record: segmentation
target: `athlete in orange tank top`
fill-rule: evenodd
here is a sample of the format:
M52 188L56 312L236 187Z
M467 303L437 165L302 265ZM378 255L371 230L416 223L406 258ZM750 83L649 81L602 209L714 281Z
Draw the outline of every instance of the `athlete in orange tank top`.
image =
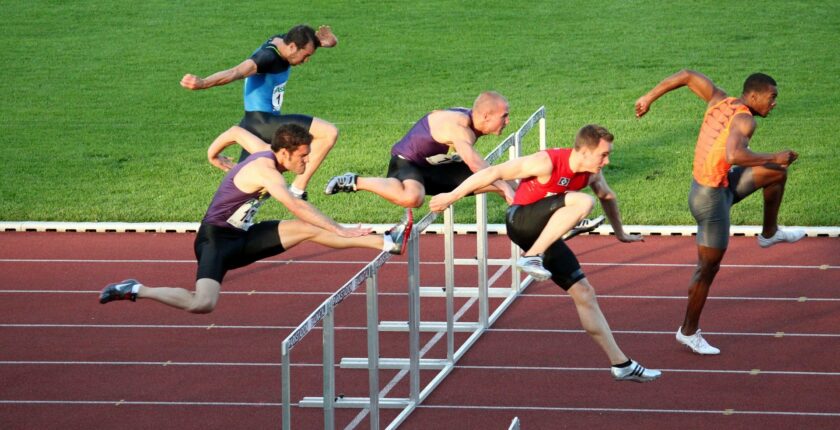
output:
M730 132L731 122L735 115L743 113L752 116L749 108L734 97L728 97L707 109L699 134L696 146L693 167L693 176L699 184L711 187L724 187L728 186L727 174L732 165L726 161L726 142Z
M698 354L709 355L719 354L721 350L710 345L700 333L699 320L711 287L729 243L731 206L760 189L764 202L764 216L761 234L758 238L759 246L766 247L782 242L796 242L805 236L805 229L783 229L778 227L778 214L788 173L788 166L798 158L796 151L786 150L773 153L759 153L751 151L749 144L756 127L755 116L766 117L775 106L778 93L776 81L768 75L756 72L745 79L741 96L737 98L730 97L704 74L691 70L682 70L663 80L635 102L636 117L643 117L649 110L651 104L665 94L685 85L708 105L698 137L693 168L693 179L689 193L689 208L697 223L697 243L698 263L690 282L687 305L683 323L675 334L676 340Z

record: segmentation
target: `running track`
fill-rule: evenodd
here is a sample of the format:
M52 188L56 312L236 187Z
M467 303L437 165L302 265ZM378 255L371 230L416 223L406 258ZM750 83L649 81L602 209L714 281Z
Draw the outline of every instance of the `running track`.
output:
M506 429L515 415L526 429L585 428L659 429L682 428L840 428L840 243L837 238L808 238L796 244L760 249L752 237L734 237L700 324L704 335L724 352L718 357L698 357L676 343L673 334L682 320L687 284L696 257L692 238L649 236L643 244L622 244L607 236L586 236L570 241L599 295L599 302L624 352L647 366L664 370L662 379L646 384L612 382L604 355L581 329L571 300L550 283L533 284L474 346L445 381L404 423L403 429ZM0 429L264 429L280 427L279 344L314 308L376 255L372 250L335 251L306 244L274 259L230 273L218 308L210 315L190 315L151 302L98 304L98 290L107 283L133 276L150 285L190 286L193 282L192 234L96 233L0 233ZM321 395L321 330L315 330L293 350L292 399ZM338 307L336 358L365 356L364 297L361 289ZM380 279L380 320L406 320L406 257L398 257L386 264ZM426 235L421 240L421 285L443 285L442 236ZM367 371L338 369L336 393L366 397ZM405 333L382 333L381 357L407 357ZM292 408L293 429L321 428L321 409ZM368 428L368 420L357 410L338 410L337 427ZM443 298L423 298L423 319L442 320ZM424 333L420 345L430 345L426 358L445 356L444 344ZM474 255L474 236L458 236L457 257ZM501 258L509 248L505 236L491 236L491 257ZM474 285L474 269L459 267L456 285ZM388 396L407 397L408 382L398 381ZM380 380L384 387L397 371L381 371ZM382 409L382 428L397 412ZM476 320L473 306L462 319ZM457 310L467 299L456 300Z

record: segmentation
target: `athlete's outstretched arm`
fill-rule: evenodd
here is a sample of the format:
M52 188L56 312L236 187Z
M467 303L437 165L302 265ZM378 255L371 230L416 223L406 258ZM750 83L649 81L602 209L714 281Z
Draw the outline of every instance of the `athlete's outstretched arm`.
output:
M550 175L552 167L551 160L546 152L542 151L531 155L511 160L501 164L490 166L473 174L451 192L438 194L430 200L430 210L440 212L446 209L451 204L476 190L486 187L495 182Z
M684 69L666 78L647 93L638 99L635 104L635 113L637 117L641 117L649 111L651 104L663 95L673 90L686 86L700 98L708 104L716 103L726 97L726 93L715 85L710 79L701 73L691 70Z
M474 173L487 168L489 165L480 153L476 151L474 146L476 138L472 131L466 127L461 125L451 127L448 131L448 139L452 144L456 152L470 169ZM508 204L512 204L515 192L511 186L506 182L502 180L496 180L491 183L502 192Z
M192 74L186 74L182 79L180 83L182 87L192 90L200 90L222 85L254 75L257 71L257 65L250 57L238 65L232 68L215 73L205 78L201 78Z
M238 126L233 126L218 136L211 144L208 148L207 155L209 163L222 170L227 171L234 166L232 159L220 155L223 150L229 146L236 143L243 147L247 152L252 153L270 150L270 145L243 128Z
M315 226L343 237L355 237L367 235L372 231L370 228L363 228L359 227L351 228L346 228L324 214L311 204L306 201L295 197L290 193L282 176L277 170L267 167L262 167L259 172L260 176L259 181L269 194L281 203L293 214L301 220Z
M607 183L602 173L598 173L590 177L590 186L596 196L599 200L618 240L625 242L633 242L643 240L641 235L632 235L624 232L616 195Z

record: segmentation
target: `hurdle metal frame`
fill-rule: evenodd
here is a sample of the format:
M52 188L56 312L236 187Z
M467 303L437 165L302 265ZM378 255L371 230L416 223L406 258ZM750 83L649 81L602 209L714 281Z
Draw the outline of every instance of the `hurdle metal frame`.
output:
M305 397L297 403L301 407L320 407L324 409L324 429L334 429L334 408L368 408L371 429L379 429L379 407L402 409L398 415L386 428L393 429L400 425L433 391L454 368L455 364L510 305L532 282L530 275L521 280L522 275L514 269L519 247L511 243L511 257L507 259L488 259L488 249L486 196L480 193L476 198L477 254L475 259L454 259L454 215L451 207L444 212L445 276L445 294L439 287L420 287L419 266L419 236L437 217L438 213L429 213L415 225L408 242L408 320L399 322L378 322L378 310L376 273L387 260L387 254L383 253L327 300L282 343L283 429L290 429L290 351L319 321L323 320L323 340L324 393L322 397ZM354 291L363 280L367 280L367 316L368 358L342 358L340 368L368 368L370 397L335 397L333 309L345 297ZM511 159L521 156L521 140L535 125L539 125L540 149L546 149L545 108L540 106L517 132L513 133L484 158L490 163L496 162L507 150ZM409 398L380 397L378 378L379 369L409 369ZM408 331L409 358L379 358L379 331ZM421 359L419 340L421 331L446 332L447 354L446 359ZM420 297L446 297L446 322L420 322ZM474 323L454 322L454 296L477 298L479 309L478 321ZM478 286L456 288L454 284L455 265L476 266L478 271ZM488 288L507 268L511 269L511 285L506 288ZM425 387L420 387L420 370L440 370ZM454 335L455 331L472 333L456 351ZM490 295L505 299L491 314L488 309ZM487 269L489 265L501 266L489 283Z
M322 402L324 410L324 429L334 429L335 398L334 333L334 308L356 290L362 282L366 282L367 310L368 356L374 357L369 368L369 377L370 399L366 405L370 410L372 428L378 428L379 408L379 385L377 359L379 355L379 349L377 325L378 321L378 271L392 255L384 251L327 299L281 342L281 367L282 429L287 430L291 429L291 370L291 350L322 320L323 354L323 385L325 402Z

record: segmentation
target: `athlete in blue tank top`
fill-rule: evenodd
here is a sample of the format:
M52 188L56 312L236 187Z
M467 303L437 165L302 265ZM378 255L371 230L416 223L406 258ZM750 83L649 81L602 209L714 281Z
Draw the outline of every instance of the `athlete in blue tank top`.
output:
M306 63L319 47L329 48L337 45L337 39L328 26L322 26L316 31L307 25L297 25L284 34L272 36L253 52L251 56L235 67L215 73L205 78L190 74L185 75L180 82L184 88L195 90L205 89L226 84L239 79L245 79L243 93L245 114L239 125L262 138L265 142L270 142L272 136L260 135L268 118L280 116L286 86L292 67ZM305 190L312 176L336 142L338 131L335 125L315 117L309 126L309 131L313 136L311 160L307 171L297 176L290 187L293 194L301 198L306 198ZM246 159L248 153L243 151L239 161Z
M362 177L349 173L334 177L329 181L325 190L325 194L335 194L339 192L370 191L399 206L414 208L422 206L425 196L451 191L473 173L488 166L483 157L475 150L474 145L479 137L490 134L500 135L509 121L509 106L505 97L495 92L490 91L479 94L471 109L455 108L434 111L422 117L399 142L392 147L390 164L386 178ZM505 181L498 181L476 192L499 192L511 203L514 195L512 188Z
M412 228L412 219L409 212L403 221L383 235L370 235L371 229L358 227L344 227L305 201L293 197L286 188L282 173L286 171L300 173L306 168L312 136L303 128L292 123L278 128L269 150L256 153L229 171L213 198L196 236L194 248L198 264L194 293L182 288L147 287L133 278L106 286L100 294L100 303L122 300L150 299L194 313L208 313L214 309L219 296L222 281L227 271L246 266L256 261L279 254L305 241L310 241L332 248L347 248L356 247L388 251L397 255L403 252ZM268 195L282 203L297 218L293 220L252 222L257 210Z

